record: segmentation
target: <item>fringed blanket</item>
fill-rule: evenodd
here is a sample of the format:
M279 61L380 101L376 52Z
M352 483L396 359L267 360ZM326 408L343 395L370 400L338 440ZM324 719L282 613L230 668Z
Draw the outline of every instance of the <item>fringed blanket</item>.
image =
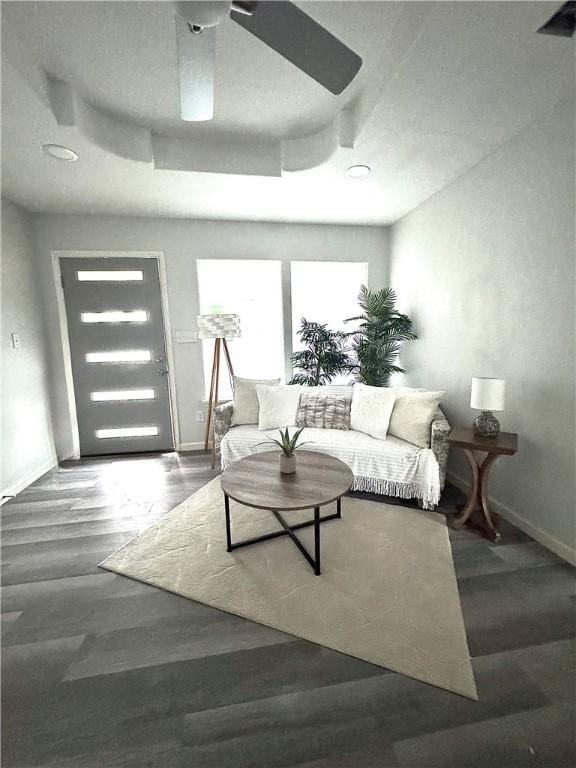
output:
M353 490L364 491L408 499L413 498L421 500L426 508L431 508L438 504L440 496L439 465L431 449L418 447L392 436L383 441L353 430L348 431L312 428L306 428L300 438L307 443L306 450L316 450L339 458L351 468L355 478ZM221 447L222 468L246 456L257 452L276 449L274 444L266 440L266 436L277 437L277 430L259 431L255 425L232 427L224 437Z

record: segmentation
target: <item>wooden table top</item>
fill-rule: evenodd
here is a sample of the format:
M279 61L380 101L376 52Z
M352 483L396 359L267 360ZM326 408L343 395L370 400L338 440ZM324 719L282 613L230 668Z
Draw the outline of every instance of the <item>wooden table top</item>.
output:
M455 427L447 438L450 445L466 448L473 450L484 451L491 453L511 455L517 453L518 441L518 435L514 433L499 432L498 436L489 438L478 436L474 431L473 427Z
M296 454L297 468L295 474L287 475L280 473L280 451L266 451L249 456L234 463L222 472L221 483L223 492L231 498L247 506L263 509L282 511L307 509L322 506L338 499L350 489L353 483L353 474L349 467L338 459L320 452L299 450Z

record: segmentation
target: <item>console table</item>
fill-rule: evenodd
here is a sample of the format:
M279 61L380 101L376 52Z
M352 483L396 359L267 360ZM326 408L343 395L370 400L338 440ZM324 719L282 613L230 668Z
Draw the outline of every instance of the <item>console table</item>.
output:
M448 437L448 444L462 449L468 460L472 474L472 485L466 502L459 514L452 522L452 528L461 529L470 519L471 515L477 510L483 513L485 527L480 528L481 532L493 541L497 541L500 537L494 515L490 509L488 501L488 484L489 472L496 459L501 455L513 455L517 452L518 438L517 433L499 433L498 437L486 438L476 435L472 427L455 427ZM479 461L476 456L475 451L486 453L484 459Z

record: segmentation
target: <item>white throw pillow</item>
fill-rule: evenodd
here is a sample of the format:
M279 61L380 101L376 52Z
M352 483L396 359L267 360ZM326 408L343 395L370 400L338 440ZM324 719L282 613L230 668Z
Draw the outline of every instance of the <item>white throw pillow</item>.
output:
M301 389L299 385L288 385L270 386L258 385L256 389L259 403L259 421L258 426L260 430L265 430L277 428L283 428L296 425L296 420Z
M353 393L351 409L351 429L365 433L385 441L396 395L393 389L381 387L375 387L357 383L353 386Z
M231 425L257 424L259 420L259 409L258 398L256 388L259 385L276 385L280 382L279 378L271 380L255 380L242 378L235 376L233 378L234 394L234 401Z
M396 398L389 426L389 434L395 436L420 447L430 447L430 431L433 417L445 391L435 391L417 390L401 387L396 387Z

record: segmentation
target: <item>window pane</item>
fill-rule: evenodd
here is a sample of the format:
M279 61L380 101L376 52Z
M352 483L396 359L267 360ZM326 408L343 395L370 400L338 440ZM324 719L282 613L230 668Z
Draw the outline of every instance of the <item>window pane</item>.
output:
M291 262L292 327L293 349L297 350L302 348L298 335L302 317L309 321L327 324L330 329L350 331L354 329L354 324L345 324L344 319L359 314L357 298L361 285L368 282L368 264L356 262L302 262ZM349 375L334 378L332 383L343 383L349 380Z
M108 428L96 430L96 437L100 439L127 437L133 437L154 436L158 434L158 427L154 426L143 426L140 427Z
M228 345L235 374L247 378L284 378L284 356L281 277L281 263L277 261L235 260L199 260L197 263L201 314L222 313L234 313L240 316L241 337L229 341ZM204 340L203 345L204 369L206 390L209 394L214 344L214 340ZM220 364L220 399L229 399L232 394L222 353Z
M105 363L116 362L120 363L131 362L147 362L151 360L151 354L150 350L115 350L113 351L106 351L86 353L86 362L91 363Z
M91 393L91 400L96 402L107 401L124 401L137 400L154 399L155 395L154 389L134 389L132 390L98 391Z
M110 270L108 271L96 270L77 271L77 280L81 282L98 282L103 281L112 282L123 281L121 282L138 281L143 281L143 272L139 270Z
M146 322L148 318L147 312L143 310L137 310L133 311L118 311L96 312L81 312L81 321L85 323L103 323L132 322Z

